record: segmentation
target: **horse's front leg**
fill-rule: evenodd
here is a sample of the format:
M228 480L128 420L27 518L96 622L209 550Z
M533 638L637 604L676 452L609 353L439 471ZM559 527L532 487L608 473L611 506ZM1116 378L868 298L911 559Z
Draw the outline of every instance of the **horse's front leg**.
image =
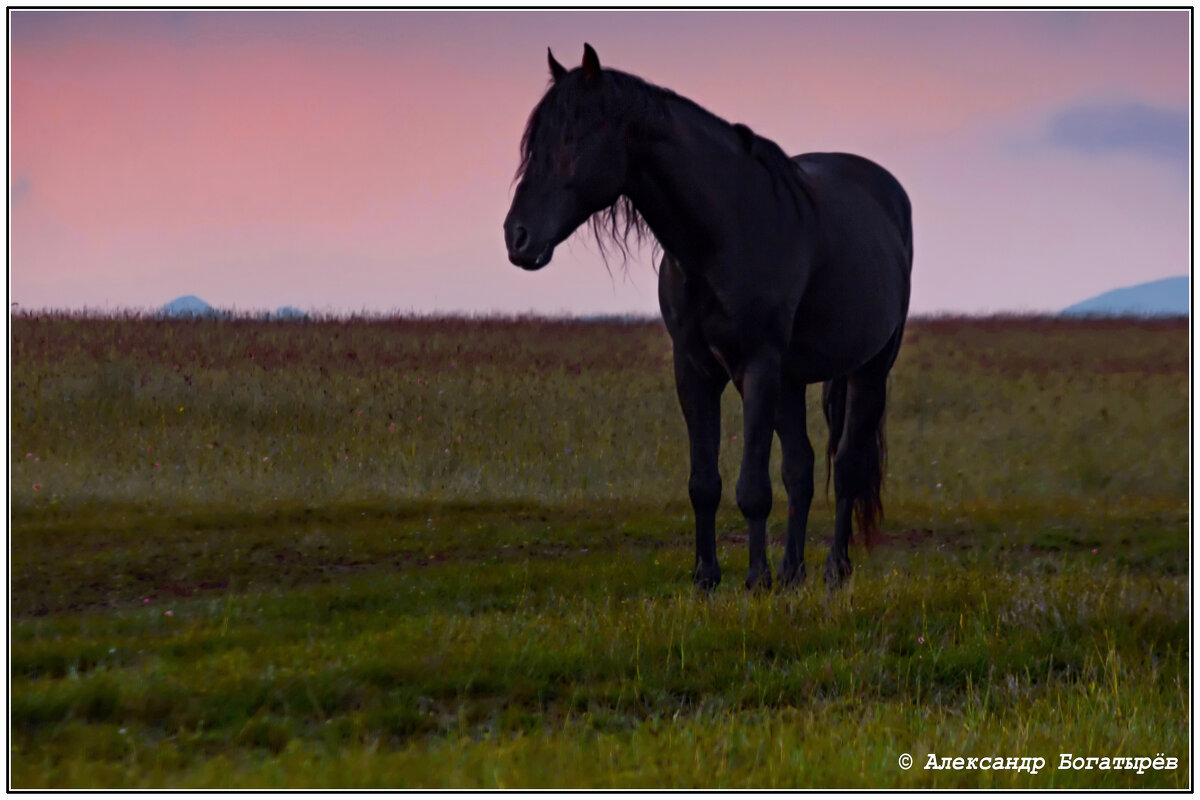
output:
M727 374L705 349L690 350L677 346L675 353L675 369L677 393L687 426L690 448L689 494L695 517L696 558L693 578L697 589L712 590L720 583L721 573L717 560L715 534L715 518L722 491L722 483L718 467L720 436L720 397L728 381Z
M771 570L767 554L766 521L772 506L772 491L769 470L769 462L781 384L779 358L769 355L753 360L740 377L739 385L743 398L744 428L744 446L742 464L736 491L738 505L747 522L749 547L749 568L746 580L747 589L771 587Z

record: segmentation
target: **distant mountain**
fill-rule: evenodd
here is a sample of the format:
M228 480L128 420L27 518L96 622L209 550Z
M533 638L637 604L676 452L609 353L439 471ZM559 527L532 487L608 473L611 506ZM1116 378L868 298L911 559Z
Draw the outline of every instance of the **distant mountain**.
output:
M299 320L308 319L308 314L292 306L282 306L275 311L271 318L278 320Z
M611 324L619 324L634 325L657 321L659 317L646 315L630 314L593 314L589 315L584 315L573 318L575 322L586 323Z
M1062 311L1062 315L1081 316L1166 316L1189 314L1189 276L1178 276L1109 291L1070 306Z
M233 312L219 309L213 307L203 300L193 295L187 295L175 299L163 306L158 312L159 316L172 317L210 317L228 319L236 316ZM305 312L293 306L283 306L272 312L264 312L257 314L255 318L262 320L307 320L310 316Z
M183 316L206 316L214 314L215 310L206 302L193 295L186 295L175 299L163 306L160 311L161 315L174 317Z

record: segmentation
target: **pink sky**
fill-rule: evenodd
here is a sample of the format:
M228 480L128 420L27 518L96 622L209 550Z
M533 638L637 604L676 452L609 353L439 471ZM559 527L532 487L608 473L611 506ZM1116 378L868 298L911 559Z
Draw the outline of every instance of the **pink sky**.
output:
M588 40L606 64L673 89L731 121L745 122L792 153L841 149L874 158L898 176L913 200L915 235L913 313L1056 310L1100 291L1189 271L1189 12L690 11L10 12L10 298L26 308L152 307L189 293L222 307L438 312L657 313L656 280L648 252L610 276L582 235L559 249L548 268L530 275L507 263L501 230L525 118L546 87L545 47L573 66Z

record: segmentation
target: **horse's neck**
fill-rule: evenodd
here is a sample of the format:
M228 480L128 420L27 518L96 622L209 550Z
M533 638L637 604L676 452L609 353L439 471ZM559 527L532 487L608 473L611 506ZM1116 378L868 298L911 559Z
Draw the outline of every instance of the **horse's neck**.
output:
M664 249L686 265L701 260L727 245L731 235L729 205L737 200L731 193L729 175L738 170L738 161L748 157L740 148L736 134L702 118L700 113L682 104L674 104L663 130L649 140L633 160L627 194Z

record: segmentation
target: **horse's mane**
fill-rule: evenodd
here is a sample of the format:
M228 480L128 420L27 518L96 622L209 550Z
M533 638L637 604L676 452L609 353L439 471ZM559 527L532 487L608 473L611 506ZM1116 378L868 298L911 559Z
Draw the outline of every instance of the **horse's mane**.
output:
M514 180L520 180L535 164L536 158L549 158L547 147L539 154L535 149L540 135L546 132L565 132L575 129L587 129L602 122L626 129L631 137L645 137L654 124L665 118L667 106L672 103L681 105L700 117L705 123L716 126L742 138L749 155L760 163L775 177L780 178L799 207L801 195L811 198L798 167L775 142L753 133L744 125L733 125L689 99L634 75L606 68L598 87L587 83L582 69L575 69L551 84L531 113L520 141L520 161ZM636 247L651 239L657 252L660 248L648 226L628 197L622 195L611 205L594 213L587 222L607 268L610 247L620 253L624 268L628 263L631 236ZM601 91L600 103L594 102L593 92Z
M816 203L804 172L794 160L786 154L778 144L771 140L756 134L744 125L738 124L733 126L744 139L749 153L753 158L766 168L772 179L772 188L778 198L780 188L789 195L799 214L803 215L807 208L816 209Z

